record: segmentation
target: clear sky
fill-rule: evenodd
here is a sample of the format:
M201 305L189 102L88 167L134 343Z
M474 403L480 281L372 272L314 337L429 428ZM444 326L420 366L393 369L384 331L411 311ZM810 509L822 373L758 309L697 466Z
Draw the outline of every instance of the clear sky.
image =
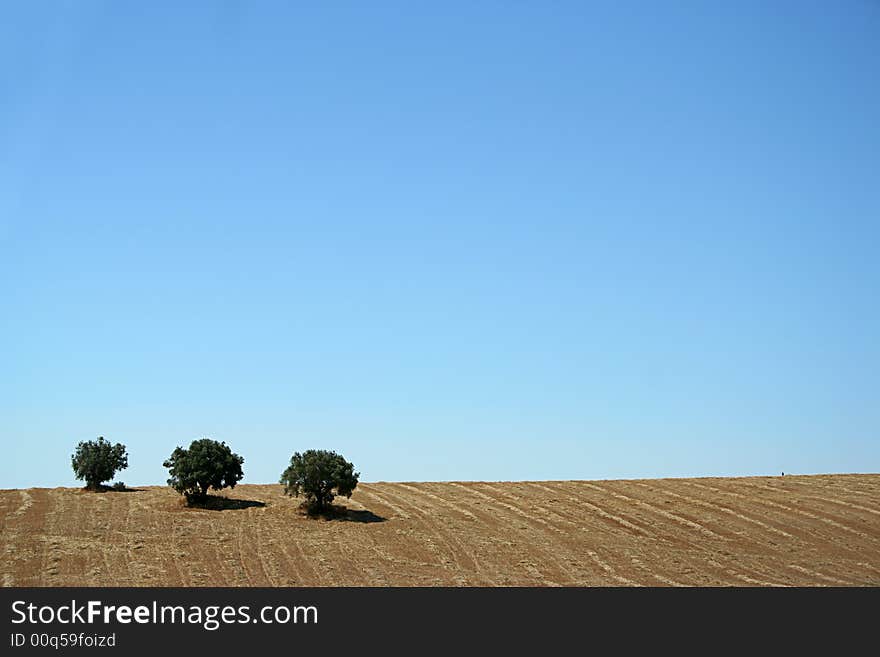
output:
M363 480L574 479L880 471L880 4L866 0L761 2L371 2L331 3L24 2L3 4L0 19L0 488L76 485L69 462L76 442L101 436L127 444L131 466L118 477L130 484L165 484L163 461L175 447L205 436L225 441L244 457L245 482L276 482L294 450L334 449L354 462Z

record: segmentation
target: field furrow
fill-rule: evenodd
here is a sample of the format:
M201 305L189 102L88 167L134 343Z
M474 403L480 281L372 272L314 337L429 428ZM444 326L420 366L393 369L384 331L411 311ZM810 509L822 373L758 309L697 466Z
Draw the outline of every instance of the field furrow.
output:
M595 481L361 483L350 499L339 498L332 517L309 518L277 485L240 485L219 497L207 508L188 508L170 488L152 487L98 493L75 489L0 490L0 583L5 586L823 586L880 586L880 475L821 475L773 477Z

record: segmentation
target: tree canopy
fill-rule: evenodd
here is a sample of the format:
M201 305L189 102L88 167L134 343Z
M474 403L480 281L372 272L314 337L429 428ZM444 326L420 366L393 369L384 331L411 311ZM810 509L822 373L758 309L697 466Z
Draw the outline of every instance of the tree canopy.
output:
M243 476L242 466L244 458L232 452L225 442L220 442L207 438L192 441L188 449L177 447L163 465L169 469L170 477L167 482L173 489L186 497L188 503L204 502L207 498L209 489L219 490L226 487L233 488Z
M80 480L85 480L87 489L98 490L102 483L113 478L116 472L128 468L128 459L125 445L120 443L112 444L101 436L96 440L79 442L74 453L71 458L75 477Z
M359 473L354 471L354 465L335 452L323 450L308 450L302 453L297 452L292 455L289 467L281 474L280 483L284 485L284 493L293 496L304 496L311 512L323 512L329 509L336 495L350 497L358 482Z

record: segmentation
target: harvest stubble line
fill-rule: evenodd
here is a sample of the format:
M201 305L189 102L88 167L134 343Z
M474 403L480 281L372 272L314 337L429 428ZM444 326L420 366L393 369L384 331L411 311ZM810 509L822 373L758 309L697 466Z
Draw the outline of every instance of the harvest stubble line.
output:
M814 476L605 481L360 483L351 500L338 499L348 507L347 517L326 521L305 518L278 485L239 485L226 496L245 502L220 510L188 509L174 492L165 487L145 487L133 492L97 493L62 488L0 491L0 551L5 556L0 574L4 586L485 586L776 585L839 586L880 585L880 475L822 475Z

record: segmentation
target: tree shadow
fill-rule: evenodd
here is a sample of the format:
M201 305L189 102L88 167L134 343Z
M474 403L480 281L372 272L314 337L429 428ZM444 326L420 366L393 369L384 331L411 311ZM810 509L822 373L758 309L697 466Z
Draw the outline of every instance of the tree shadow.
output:
M368 510L357 510L349 509L343 505L332 504L329 508L321 510L312 509L305 501L299 508L310 518L319 518L329 521L336 521L366 523L375 523L387 521L387 519Z
M143 492L144 489L134 488L123 485L116 484L111 486L105 485L101 485L95 488L89 487L87 486L80 489L81 491L91 493L124 493Z
M385 522L387 519L381 516L375 514L371 511L367 510L347 510L347 514L341 520L362 523L370 523Z
M209 495L207 499L190 502L187 506L191 508L206 510L222 511L229 510L240 510L250 508L261 508L266 506L265 502L253 500L230 498L219 496Z

